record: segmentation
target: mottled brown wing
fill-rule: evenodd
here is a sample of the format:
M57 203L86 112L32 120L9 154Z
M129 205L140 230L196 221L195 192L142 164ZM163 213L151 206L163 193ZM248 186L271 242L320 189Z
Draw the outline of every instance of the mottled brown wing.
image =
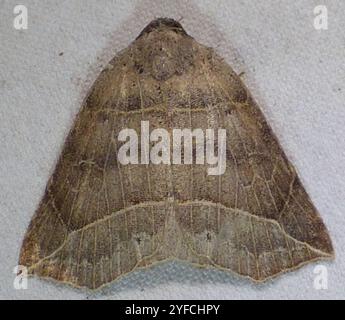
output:
M295 269L308 262L319 259L333 259L333 249L327 230L300 181L295 170L285 155L257 105L240 79L226 63L211 50L200 46L197 51L199 56L196 60L200 62L190 78L188 92L200 92L200 96L205 103L205 109L199 110L203 103L194 98L190 108L190 118L184 119L181 113L177 121L187 125L189 121L193 127L227 128L227 164L225 173L217 177L207 175L206 168L194 166L190 168L190 184L181 178L180 197L194 201L177 209L177 218L185 244L193 254L186 259L193 262L199 259L205 264L226 269L251 278L256 281L262 281L286 271ZM184 176L183 169L176 169L177 177ZM204 84L203 90L199 85Z
M139 90L136 97L132 96L133 89L138 89L138 79L137 72L130 64L130 48L112 61L107 70L100 75L78 115L73 128L67 139L54 173L48 183L45 194L27 231L20 254L20 264L28 267L29 273L84 287L97 288L131 271L141 263L145 266L145 258L155 254L161 241L165 217L165 207L149 205L149 201L164 199L166 195L160 185L165 182L156 173L149 182L146 166L121 166L117 160L117 135L122 128L131 127L131 123L136 121L142 112L131 114L126 111L134 106L140 109ZM163 169L157 166L157 172ZM154 187L150 189L150 182Z
M304 189L256 105L237 76L212 50L201 45L185 33L179 23L169 19L157 19L149 24L132 44L115 58L101 73L79 113L66 142L56 168L37 211L30 224L21 249L20 264L27 266L30 273L68 283L80 287L97 288L139 267L147 266L160 261L174 258L188 261L199 265L220 267L257 280L264 280L281 272L295 268L311 260L332 257L333 251L327 231ZM141 139L140 126L142 120L149 121L150 129L163 128L171 132L172 128L225 128L227 132L226 172L219 176L207 175L208 165L155 165L151 164L123 165L117 161L119 131L124 128L136 129Z

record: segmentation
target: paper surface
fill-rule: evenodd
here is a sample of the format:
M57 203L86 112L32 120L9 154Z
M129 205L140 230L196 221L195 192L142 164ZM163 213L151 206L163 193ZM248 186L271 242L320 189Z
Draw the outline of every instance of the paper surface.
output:
M93 1L89 0L59 1L25 1L28 11L28 29L19 31L13 27L15 1L8 0L0 2L0 220L0 298L17 299L72 299L76 298L131 299L253 299L281 298L316 299L345 298L345 234L344 230L345 196L345 51L345 3L341 1L322 1L328 9L328 30L316 31L313 25L315 1L276 1L272 0L250 1ZM335 261L310 264L296 271L281 276L262 285L257 285L226 272L193 268L183 263L168 263L125 276L97 294L92 294L48 281L29 278L28 290L16 290L13 286L14 276L13 269L16 265L23 236L39 202L68 132L90 86L104 65L119 51L127 46L151 20L157 17L169 17L180 20L186 31L198 41L213 48L239 73L244 72L243 79L264 113L288 157L295 166L304 185L320 213L333 241L336 257ZM328 270L328 290L315 289L315 266L323 264Z

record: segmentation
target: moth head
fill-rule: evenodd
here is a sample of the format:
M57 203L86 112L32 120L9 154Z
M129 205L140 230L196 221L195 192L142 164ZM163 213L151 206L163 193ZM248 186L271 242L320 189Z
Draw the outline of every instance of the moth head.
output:
M194 60L193 47L193 43L194 39L187 34L179 22L168 18L160 18L152 21L145 27L138 37L135 42L138 49L136 56L136 65L140 66L142 70L149 74L157 80L164 81L175 75L180 75L188 71Z
M180 33L186 35L187 35L181 24L177 21L173 19L169 18L158 18L156 19L151 21L142 31L137 38L137 39L152 32L153 31L157 31L161 30L165 31L166 30L170 30L176 33Z

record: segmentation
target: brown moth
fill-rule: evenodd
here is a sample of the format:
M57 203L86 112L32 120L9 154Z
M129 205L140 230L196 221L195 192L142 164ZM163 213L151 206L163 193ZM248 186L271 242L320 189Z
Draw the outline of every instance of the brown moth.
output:
M171 19L161 18L151 22L130 46L118 54L100 74L83 105L68 136L54 173L48 183L45 194L28 228L20 254L20 264L28 267L29 274L50 278L79 287L98 288L136 269L171 259L179 259L196 265L227 270L259 282L316 260L334 258L333 248L327 231L318 213L255 102L238 76L213 50L198 43L188 35L179 23ZM117 155L122 144L118 139L121 130L127 128L135 130L141 139L141 125L143 121L149 122L150 130L163 127L170 135L174 128L226 129L226 171L221 175L208 175L209 165L192 163L171 164L150 162L122 165ZM148 151L139 146L138 153L145 157Z

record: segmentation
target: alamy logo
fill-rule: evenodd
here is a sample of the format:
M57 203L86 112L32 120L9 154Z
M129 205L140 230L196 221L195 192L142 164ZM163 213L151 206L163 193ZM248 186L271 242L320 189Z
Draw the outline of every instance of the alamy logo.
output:
M13 12L15 15L15 17L13 21L13 27L17 30L24 30L28 29L28 10L26 6L22 5L16 5L13 10Z
M206 164L210 165L207 171L208 175L221 175L225 172L226 166L226 129L218 129L217 136L217 142L214 129L206 129L205 131L199 128L195 129L172 129L171 136L166 129L160 128L155 129L150 133L149 121L141 121L140 144L140 158L139 155L139 138L137 132L133 129L124 129L119 132L118 140L125 143L119 148L118 155L118 160L122 165L133 164L187 164L193 164L193 158L195 158L195 164ZM193 153L195 153L195 157L193 157ZM218 150L216 151L216 145Z
M326 266L322 265L318 264L320 265L316 265L313 271L313 273L317 276L315 276L313 285L316 290L327 290L328 288L328 271Z
M314 8L314 16L315 14L314 21L314 28L317 30L327 30L328 28L328 11L326 6L324 5L319 5Z
M14 289L19 290L24 290L28 288L28 272L27 267L20 265L18 265L14 267L13 272L16 275L14 280L13 285Z

